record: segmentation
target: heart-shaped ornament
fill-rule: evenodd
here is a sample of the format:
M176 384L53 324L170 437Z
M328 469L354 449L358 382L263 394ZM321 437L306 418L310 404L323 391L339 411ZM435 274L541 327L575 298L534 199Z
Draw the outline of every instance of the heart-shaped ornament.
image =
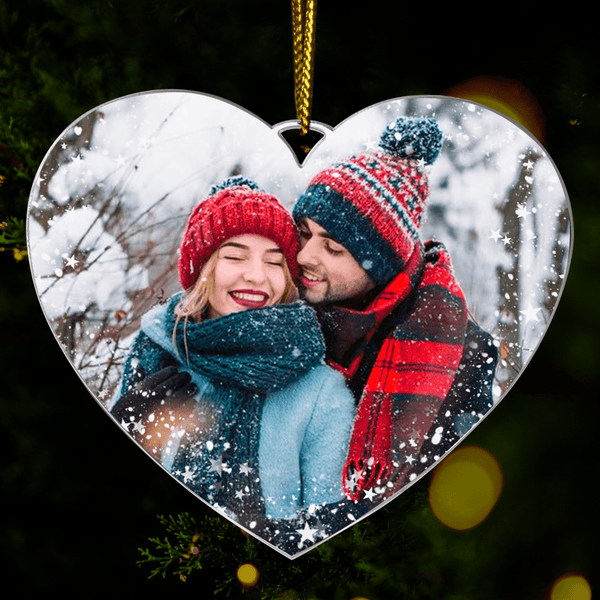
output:
M446 97L403 97L367 108L334 128L312 122L323 136L301 164L281 134L298 127L294 121L272 127L234 104L197 92L165 91L128 96L95 108L67 128L49 151L37 174L29 202L28 241L32 272L43 311L65 355L95 399L138 446L195 495L238 526L289 557L299 556L393 499L437 463L504 397L535 352L550 322L564 286L571 254L572 215L559 171L538 142L513 121L479 104ZM303 300L298 301L288 281L295 275ZM300 247L290 213L301 227Z

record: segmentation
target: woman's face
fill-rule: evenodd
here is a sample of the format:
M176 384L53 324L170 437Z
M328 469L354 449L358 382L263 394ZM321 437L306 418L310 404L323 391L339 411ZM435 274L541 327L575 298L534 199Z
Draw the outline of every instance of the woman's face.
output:
M286 281L284 271L284 256L277 244L263 237L251 233L228 239L217 251L217 261L213 275L214 281L209 298L208 317L213 318L254 308L259 308L279 303L286 289Z

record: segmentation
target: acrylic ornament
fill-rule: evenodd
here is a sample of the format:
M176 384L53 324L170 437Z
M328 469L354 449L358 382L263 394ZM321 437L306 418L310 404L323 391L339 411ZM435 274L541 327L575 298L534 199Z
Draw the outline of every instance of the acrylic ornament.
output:
M27 224L32 273L43 312L63 352L94 398L141 450L144 435L160 435L172 442L158 451L144 450L158 465L208 505L252 535L290 558L299 556L388 503L440 461L502 400L532 357L550 323L564 286L572 252L572 214L562 179L549 155L525 129L498 113L472 102L446 97L407 97L384 102L359 112L336 127L313 122L312 128L325 135L300 164L281 134L298 126L292 121L272 127L241 108L218 98L194 92L160 91L119 98L88 112L65 130L50 149L38 171L30 197ZM467 385L451 405L444 403L418 445L409 437L400 448L392 448L393 469L357 495L358 503L341 496L337 502L304 502L321 483L302 481L302 466L275 475L259 463L256 444L271 445L266 456L290 453L286 427L278 430L266 415L265 393L256 395L255 438L250 444L242 411L228 430L226 441L218 427L210 436L184 434L184 442L201 450L195 454L182 454L178 430L167 417L116 419L112 411L120 398L124 371L131 363L132 347L145 320L165 312L173 295L182 291L177 272L177 255L191 210L212 186L234 175L251 180L291 211L313 177L335 163L354 156L380 152L379 141L387 126L402 117L435 119L443 135L442 151L427 171L430 192L420 233L422 240L437 239L444 244L466 301L469 318L491 337L489 352L479 352L477 368L493 377L491 401L475 396ZM272 516L273 499L264 493L277 477L291 479L294 492L285 500L299 511ZM297 464L329 464L331 421L321 424L321 443L309 458L305 445L297 449ZM352 489L352 478L360 475L340 470L327 489ZM290 410L313 406L315 390L308 384ZM198 391L192 407L217 402ZM288 419L298 438L296 421L280 406L282 420ZM243 436L250 448L240 452ZM264 341L256 344L256 353L264 349ZM302 336L303 328L289 337Z

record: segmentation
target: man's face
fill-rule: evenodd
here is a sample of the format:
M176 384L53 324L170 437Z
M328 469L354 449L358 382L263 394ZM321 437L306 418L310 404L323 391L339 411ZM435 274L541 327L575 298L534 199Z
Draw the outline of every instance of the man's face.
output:
M301 246L297 259L302 271L300 281L302 287L300 291L302 297L310 304L341 302L361 295L373 288L375 284L360 265L342 245L332 239L325 229L310 219L304 219L300 226Z

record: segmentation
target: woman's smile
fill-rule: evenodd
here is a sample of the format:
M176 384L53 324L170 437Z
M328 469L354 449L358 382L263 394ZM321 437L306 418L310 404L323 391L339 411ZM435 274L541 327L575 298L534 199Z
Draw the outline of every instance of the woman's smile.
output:
M235 302L245 307L252 308L257 308L268 305L267 304L269 297L265 292L254 290L237 290L229 292L229 294Z

